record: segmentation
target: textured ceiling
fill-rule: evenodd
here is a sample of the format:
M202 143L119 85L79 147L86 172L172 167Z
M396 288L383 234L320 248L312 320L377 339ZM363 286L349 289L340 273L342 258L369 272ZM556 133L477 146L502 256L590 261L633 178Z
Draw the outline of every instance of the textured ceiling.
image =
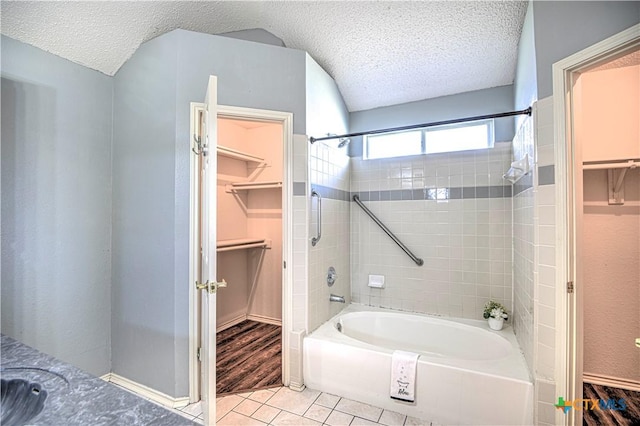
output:
M526 10L526 1L391 1L339 1L264 1L134 2L104 1L88 2L64 1L32 2L3 0L1 4L1 30L3 34L112 76L143 42L177 28L213 34L256 28L263 28L280 38L289 47L307 51L336 81L350 112L509 84L514 80L518 42Z

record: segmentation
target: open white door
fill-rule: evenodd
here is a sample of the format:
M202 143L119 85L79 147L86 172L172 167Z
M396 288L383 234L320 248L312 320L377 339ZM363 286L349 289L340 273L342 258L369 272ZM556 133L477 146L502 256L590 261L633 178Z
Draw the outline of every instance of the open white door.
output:
M201 353L202 369L201 389L204 425L215 425L216 415L216 305L217 297L216 293L219 285L216 281L216 254L217 194L217 77L210 75L205 100L205 110L203 128L202 132L204 149L202 163L201 187L202 195L202 221L201 225L202 257L202 283L197 286L202 293L202 302Z

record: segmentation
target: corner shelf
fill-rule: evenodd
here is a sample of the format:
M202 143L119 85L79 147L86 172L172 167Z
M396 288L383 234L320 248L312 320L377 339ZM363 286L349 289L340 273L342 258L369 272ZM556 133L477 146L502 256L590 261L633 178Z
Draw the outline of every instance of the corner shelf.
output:
M271 240L258 238L248 238L246 239L222 240L217 241L217 252L222 252L254 248L271 249Z

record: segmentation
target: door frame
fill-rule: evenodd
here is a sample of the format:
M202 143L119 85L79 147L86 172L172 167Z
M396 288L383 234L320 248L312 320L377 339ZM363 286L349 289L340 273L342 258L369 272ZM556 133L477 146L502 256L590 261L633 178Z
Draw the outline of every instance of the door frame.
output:
M290 382L290 336L294 306L286 301L292 301L293 265L293 247L292 243L293 233L293 113L287 112L221 105L217 106L218 117L281 123L283 132L283 151L282 226L283 261L286 265L283 271L282 306L282 382L287 387ZM193 283L198 279L200 251L199 244L199 223L195 220L199 207L199 157L190 152L190 182L189 279L189 402L193 403L200 400L200 367L198 359L198 350L200 343L200 296ZM204 103L191 102L190 148L197 149L193 135L198 134L199 128L196 118L199 111L204 111Z
M581 272L578 267L579 247L576 242L581 222L576 204L581 200L582 178L576 175L582 172L582 167L576 167L576 145L575 141L576 125L574 114L576 102L573 85L580 73L602 62L640 46L640 23L553 64L553 105L554 113L556 205L556 329L555 370L556 398L562 397L569 402L582 397L582 345L583 341L582 318L582 293L580 284ZM561 410L556 410L556 424L582 424L582 410L570 410L566 416ZM569 281L574 283L574 293L568 293L566 285Z

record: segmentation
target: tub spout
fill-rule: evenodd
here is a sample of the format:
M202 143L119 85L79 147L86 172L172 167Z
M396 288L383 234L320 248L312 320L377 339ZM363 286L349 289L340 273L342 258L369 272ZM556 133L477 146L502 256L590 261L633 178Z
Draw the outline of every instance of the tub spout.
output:
M345 303L345 300L343 296L339 296L334 294L331 294L330 297L330 301L332 302L336 302Z

